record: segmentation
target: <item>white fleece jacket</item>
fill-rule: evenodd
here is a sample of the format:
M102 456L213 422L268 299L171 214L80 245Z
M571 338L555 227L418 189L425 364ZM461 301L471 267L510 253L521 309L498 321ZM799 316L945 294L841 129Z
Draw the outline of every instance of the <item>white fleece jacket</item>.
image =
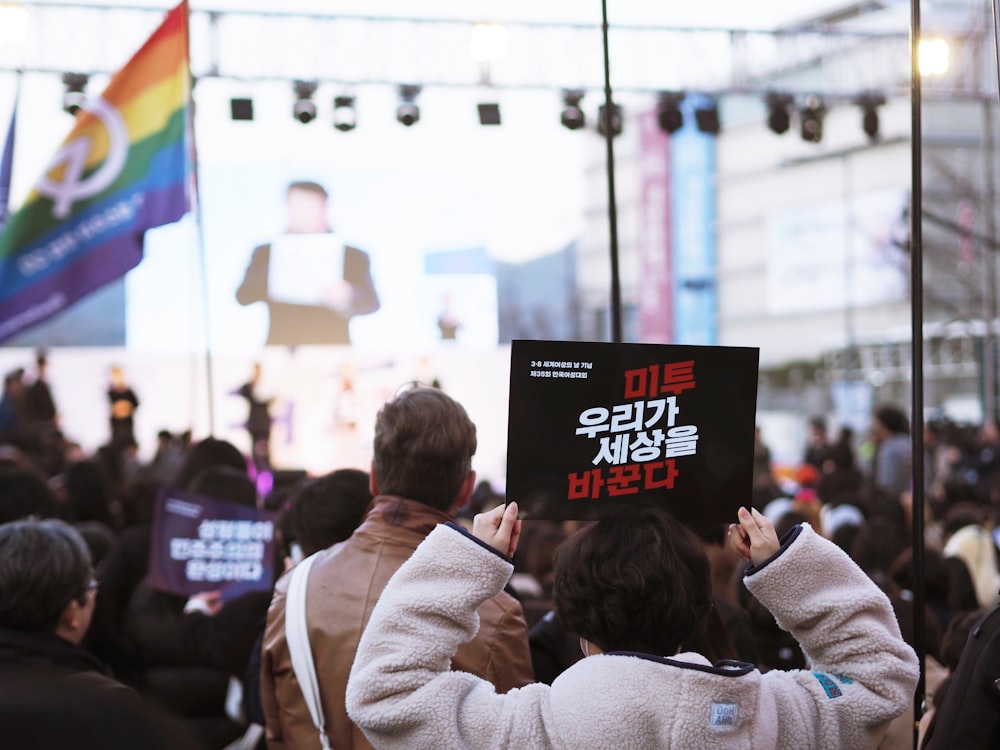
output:
M477 631L476 606L502 589L513 569L509 562L460 531L443 525L434 530L388 584L362 637L347 688L347 711L376 748L455 750L498 748L531 749L768 748L841 750L875 747L891 721L911 702L918 675L916 655L902 639L888 599L844 553L804 524L787 540L781 553L746 576L747 586L798 639L811 662L811 670L761 673L749 665L727 661L714 668L702 655L687 653L668 658L627 654L603 654L584 658L549 685L535 684L498 696L491 684L469 674L449 671L451 653Z

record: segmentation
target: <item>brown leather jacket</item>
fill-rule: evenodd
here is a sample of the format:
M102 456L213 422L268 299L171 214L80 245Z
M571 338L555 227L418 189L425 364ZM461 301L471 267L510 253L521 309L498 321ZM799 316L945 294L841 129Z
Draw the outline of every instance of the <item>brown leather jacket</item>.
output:
M437 524L451 520L447 514L419 502L397 497L379 496L360 527L346 543L319 553L310 573L307 589L307 624L330 744L336 750L372 747L346 714L344 694L360 636L387 581ZM290 575L278 581L268 614L263 643L261 671L261 698L266 721L266 737L269 750L320 748L320 742L293 671L285 637L285 599ZM503 592L479 607L480 629L473 640L459 648L452 661L453 669L470 672L492 682L501 693L533 682L526 624L521 606L513 597Z

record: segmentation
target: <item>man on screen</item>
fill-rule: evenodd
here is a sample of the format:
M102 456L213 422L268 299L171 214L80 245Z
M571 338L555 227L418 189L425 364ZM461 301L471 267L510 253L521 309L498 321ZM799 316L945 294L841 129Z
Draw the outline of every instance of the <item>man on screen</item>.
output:
M352 316L374 313L380 305L371 274L369 257L363 250L343 245L328 224L328 192L316 182L298 181L290 184L287 193L287 234L272 242L255 248L243 281L236 294L237 300L242 306L262 301L268 304L270 319L267 345L351 344L349 322Z

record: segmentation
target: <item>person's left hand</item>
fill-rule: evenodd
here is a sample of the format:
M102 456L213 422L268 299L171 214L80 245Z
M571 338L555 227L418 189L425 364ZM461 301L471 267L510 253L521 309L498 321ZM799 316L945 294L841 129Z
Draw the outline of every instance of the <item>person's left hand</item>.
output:
M521 521L517 519L518 508L516 502L512 502L506 506L500 505L485 513L477 514L474 519L472 532L475 537L488 544L502 554L512 557L517 547L521 531Z

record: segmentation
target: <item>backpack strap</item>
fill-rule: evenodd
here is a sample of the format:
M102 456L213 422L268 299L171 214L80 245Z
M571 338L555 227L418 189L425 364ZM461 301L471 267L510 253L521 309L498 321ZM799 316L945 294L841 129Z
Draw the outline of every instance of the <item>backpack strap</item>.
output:
M286 642L289 650L293 669L313 722L318 732L323 750L331 750L325 726L325 720L307 626L306 607L306 593L309 574L316 557L315 553L299 563L292 571L286 598L285 617Z

